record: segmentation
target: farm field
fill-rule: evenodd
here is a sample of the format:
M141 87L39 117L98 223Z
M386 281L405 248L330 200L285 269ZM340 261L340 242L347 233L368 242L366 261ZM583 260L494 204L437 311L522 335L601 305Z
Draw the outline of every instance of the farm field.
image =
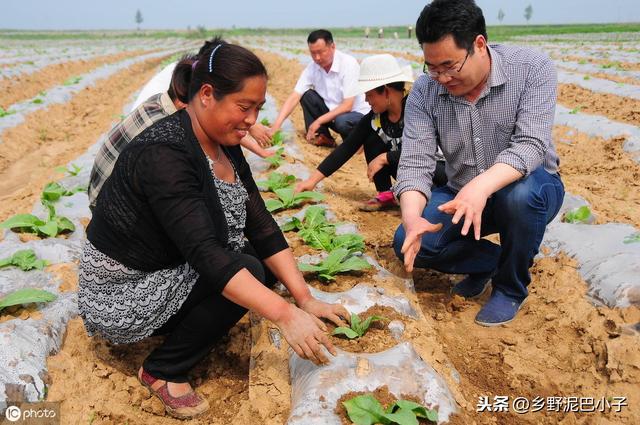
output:
M367 177L364 156L356 156L322 185L327 219L346 232L358 232L366 244L361 259L373 264L369 269L337 276L332 283L325 283L312 273L306 273L308 283L330 300L342 296L353 312L388 316L398 327L375 326L359 344L335 340L342 350L340 362L357 362L334 373L354 372L352 384L334 377L323 389L315 372L290 353L272 323L248 314L194 371L193 381L212 406L207 414L190 422L196 424L303 424L308 417L339 420L335 402L344 394L322 392L332 387L358 392L371 382L416 392L450 424L635 424L640 423L640 101L640 32L511 35L507 43L529 45L549 53L558 69L558 101L554 138L561 162L560 170L567 193L563 212L587 205L593 218L586 224L563 223L559 217L550 226L533 269L529 301L513 323L496 328L482 328L472 321L483 303L450 296L450 287L462 277L427 271L405 274L390 245L400 218L398 211L366 213L358 210L357 203L376 195ZM39 202L44 185L57 180L69 189L87 185L94 154L104 134L127 112L140 89L181 52L197 50L203 40L179 37L123 37L86 42L81 38L20 38L8 33L0 37L0 222L20 213L46 214ZM0 269L0 297L23 287L47 289L59 295L56 301L0 310L0 401L59 401L62 424L168 424L181 422L164 416L164 406L139 384L134 373L157 339L122 347L88 337L76 310L77 266L90 214L85 192L77 192L58 202L56 209L76 226L73 232L50 239L3 230L0 239L0 259L19 249L30 248L51 263L40 270ZM260 118L273 120L309 58L304 35L231 34L228 38L255 51L269 70L268 101ZM252 154L247 155L257 180L265 180L273 170L305 178L329 151L305 143L302 110L297 107L284 128L284 161L277 169ZM337 47L360 60L371 54L390 53L419 73L422 68L421 52L414 39L337 37ZM540 409L526 413L477 411L484 396L490 404L500 397L545 401ZM321 251L308 246L296 232L285 233L299 262L316 263ZM309 210L308 206L273 212L280 224ZM385 364L384 349L403 360L399 368ZM378 364L389 368L388 377L367 373ZM574 403L592 401L592 411L578 410ZM264 192L265 199L275 199L275 194Z

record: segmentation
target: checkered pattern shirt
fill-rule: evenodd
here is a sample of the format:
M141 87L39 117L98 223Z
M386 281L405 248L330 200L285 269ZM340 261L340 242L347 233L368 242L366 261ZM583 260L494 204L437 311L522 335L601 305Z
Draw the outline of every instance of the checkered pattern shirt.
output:
M118 157L128 143L144 130L161 119L177 111L175 106L167 93L160 93L151 97L139 106L112 129L107 135L96 156L91 173L88 194L91 207L94 207L100 190L107 179L111 174Z
M552 129L556 104L557 74L552 61L547 55L531 49L504 45L491 45L489 49L491 64L490 73L485 88L475 103L449 94L445 87L427 75L420 76L413 86L406 103L402 150L394 192L398 197L405 191L420 191L428 200L431 195L432 179L436 163L436 151L439 146L445 157L448 186L457 192L475 177L497 163L505 163L522 173L525 177L541 165L550 173L557 173L559 161L552 139Z

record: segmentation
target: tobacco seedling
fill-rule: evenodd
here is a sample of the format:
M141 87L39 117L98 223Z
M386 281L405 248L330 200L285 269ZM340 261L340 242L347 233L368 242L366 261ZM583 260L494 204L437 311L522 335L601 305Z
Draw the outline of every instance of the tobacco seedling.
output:
M66 217L56 215L55 207L52 202L42 198L41 203L48 209L48 217L45 221L32 214L18 214L0 223L0 228L10 229L16 232L23 233L32 233L42 237L55 237L60 234L69 233L75 231L75 225Z
M373 322L378 321L387 321L390 320L384 317L375 315L371 316L364 320L363 320L356 314L351 313L350 327L337 327L333 330L332 335L345 335L349 339L354 339L359 338L365 335L367 331Z
M288 187L292 185L296 180L295 176L276 172L269 173L268 180L259 181L256 183L259 188L272 192L276 190Z
M29 288L23 288L25 289L20 289L0 299L0 311L5 308L17 305L54 301L57 297L56 295L44 290Z
M272 146L282 146L284 142L284 135L281 130L277 130L272 137L271 142L272 142Z
M316 265L300 263L298 264L300 271L311 272L316 272L321 280L326 281L334 280L337 274L352 271L361 271L369 268L372 266L365 260L357 256L353 256L347 248L338 248L338 249L331 251L327 257L323 261Z
M637 233L634 233L625 237L623 241L626 244L636 243L640 243L640 232L635 232Z
M41 104L43 103L43 99L39 98L37 98L32 101L33 104Z
M271 125L270 121L266 118L264 118L259 122L263 125L267 127L270 127Z
M346 410L350 420L357 425L364 425L379 424L388 425L392 424L405 425L419 425L418 418L426 419L437 424L438 416L437 411L429 409L415 402L406 400L397 400L385 410L379 401L371 394L364 394L347 400L342 403Z
M60 184L56 182L48 182L45 186L41 195L41 200L44 204L45 201L54 202L58 201L61 197L66 196L71 196L76 193L86 191L86 188L79 186L73 189L69 190Z
M563 221L569 223L588 223L592 215L590 210L588 206L581 206L581 207L571 210L565 213L563 217Z
M16 113L14 112L16 111L6 110L1 107L0 108L0 118Z
M63 84L63 85L68 86L74 85L80 82L82 78L83 77L75 76L77 77L72 77L66 80Z
M309 245L317 249L325 249L330 245L335 232L335 225L327 221L325 208L318 206L310 206L306 211L302 221L295 217L282 226L282 230L286 232L294 230L298 230L298 235Z
M349 234L334 235L331 241L329 246L324 248L328 251L331 251L340 248L344 248L349 250L349 252L363 252L365 248L364 239L362 235L351 233Z
M48 263L46 260L38 259L35 253L32 249L26 249L24 250L19 250L13 253L11 257L0 259L0 268L14 266L19 268L24 271L27 271L35 269L42 270Z
M583 107L579 106L575 108L574 108L570 111L568 112L571 114L577 114L582 108Z
M588 75L584 75L583 79L586 80L590 80L591 77Z
M299 205L306 201L319 201L324 199L324 195L320 193L312 191L304 191L296 194L293 187L289 187L285 188L273 190L279 199L267 199L265 202L266 207L269 212L273 212L284 209L288 209Z
M55 170L59 172L62 172L67 173L68 176L77 176L80 172L82 169L82 167L75 164L71 164L69 168L62 166L56 168Z
M277 168L281 165L284 160L284 148L278 148L274 155L264 158L267 162L269 162L271 168Z

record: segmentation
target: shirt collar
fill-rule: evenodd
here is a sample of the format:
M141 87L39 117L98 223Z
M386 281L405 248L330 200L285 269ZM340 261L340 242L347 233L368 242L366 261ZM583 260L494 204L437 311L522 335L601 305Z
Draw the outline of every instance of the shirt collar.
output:
M174 113L178 110L177 109L167 92L163 92L160 97L160 100L162 107L169 115Z
M499 86L505 83L508 79L505 72L501 56L489 45L487 43L487 47L491 60L490 71L486 86L480 97L483 97L491 88ZM443 85L438 82L438 95L449 95L449 93Z
M333 60L332 65L329 71L330 72L340 73L342 66L342 61L341 52L340 52L336 49L334 52L334 56Z

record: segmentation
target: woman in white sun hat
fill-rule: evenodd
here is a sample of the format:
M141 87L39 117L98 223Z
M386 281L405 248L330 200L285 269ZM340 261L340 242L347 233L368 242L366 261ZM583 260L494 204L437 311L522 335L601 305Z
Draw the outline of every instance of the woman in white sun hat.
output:
M367 177L374 183L378 193L376 197L362 203L359 208L364 211L378 211L397 207L398 205L391 191L392 182L391 177L395 178L401 151L404 109L407 92L404 87L406 82L413 83L413 74L410 66L400 67L395 58L388 53L366 57L361 63L358 84L349 95L350 97L365 92L365 100L371 105L371 111L363 117L346 140L324 159L310 177L296 185L296 191L312 190L320 181L334 173L345 163L363 146L367 165ZM442 185L441 177L444 173L444 164L439 164L433 184Z

